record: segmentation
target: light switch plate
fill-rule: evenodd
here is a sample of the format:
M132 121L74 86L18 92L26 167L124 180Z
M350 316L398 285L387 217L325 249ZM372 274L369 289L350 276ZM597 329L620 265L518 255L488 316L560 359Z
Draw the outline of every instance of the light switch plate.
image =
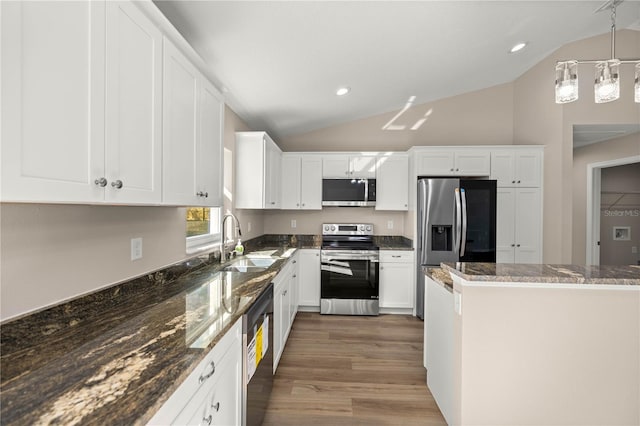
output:
M138 238L132 238L131 241L131 259L132 261L137 260L142 258L142 238L140 237Z
M297 223L295 219L292 219L291 222L291 228L295 228L297 227Z

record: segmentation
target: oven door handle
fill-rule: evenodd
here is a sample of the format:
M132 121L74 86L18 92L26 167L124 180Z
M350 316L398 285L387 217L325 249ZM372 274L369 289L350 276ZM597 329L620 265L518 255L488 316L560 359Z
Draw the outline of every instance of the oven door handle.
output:
M329 262L335 260L367 260L373 262L379 262L379 255L376 253L355 253L347 251L341 252L332 251L331 253L321 253L321 262Z
M374 263L379 263L379 259L377 258L373 258L369 256L332 256L330 257L326 257L321 259L321 263L326 263L334 261L363 261L361 260L368 261Z

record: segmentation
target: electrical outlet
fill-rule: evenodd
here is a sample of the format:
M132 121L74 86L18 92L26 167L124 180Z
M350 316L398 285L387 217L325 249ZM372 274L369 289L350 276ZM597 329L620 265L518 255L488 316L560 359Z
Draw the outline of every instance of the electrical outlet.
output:
M295 219L292 219L291 222L291 228L295 228L297 227L297 223Z
M142 258L142 238L134 238L132 239L131 240L131 259L132 261L137 260Z
M387 228L390 230L393 229L394 223L393 225L393 220L388 220L387 224Z
M631 252L634 254L638 253L638 249L637 246L632 246L631 248Z

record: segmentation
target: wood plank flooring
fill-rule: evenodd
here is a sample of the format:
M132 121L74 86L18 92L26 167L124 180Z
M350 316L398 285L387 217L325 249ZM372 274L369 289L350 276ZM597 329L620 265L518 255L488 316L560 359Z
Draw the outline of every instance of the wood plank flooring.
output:
M318 425L446 425L445 421L425 383L425 370L422 363L423 322L411 316L395 315L383 315L371 317L321 315L316 313L298 312L275 377L273 391L263 425Z

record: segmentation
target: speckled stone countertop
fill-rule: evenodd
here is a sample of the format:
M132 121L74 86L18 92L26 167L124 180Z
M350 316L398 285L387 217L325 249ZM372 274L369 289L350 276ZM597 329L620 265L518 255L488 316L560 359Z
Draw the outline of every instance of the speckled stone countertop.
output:
M274 263L262 272L226 272L208 256L202 256L39 312L1 324L1 362L0 417L3 425L43 424L85 425L100 424L145 424L186 378L192 370L265 289L286 262L291 244L272 245ZM267 248L268 242L258 242L258 247ZM213 299L217 301L216 307L211 305Z
M450 292L453 292L453 282L449 271L437 267L423 266L423 271L427 276L431 278L437 283L441 285Z
M466 263L441 263L443 269L470 282L501 282L566 284L605 285L634 286L640 286L640 266L609 266L605 265L597 266L534 264Z

